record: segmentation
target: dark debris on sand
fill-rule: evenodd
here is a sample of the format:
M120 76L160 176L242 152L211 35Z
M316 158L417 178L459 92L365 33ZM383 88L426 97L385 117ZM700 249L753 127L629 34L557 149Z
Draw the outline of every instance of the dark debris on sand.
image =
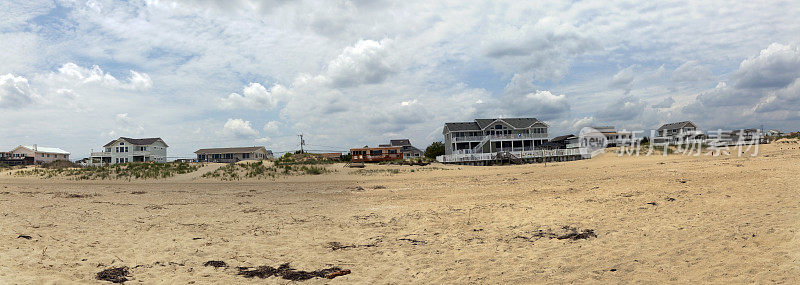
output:
M115 283L123 283L129 280L126 278L130 275L127 267L117 267L115 268L109 268L104 270L97 273L96 279L100 280L109 281Z
M254 269L247 267L238 267L239 273L237 274L247 278L252 278L256 277L261 278L267 278L273 276L277 276L287 280L296 281L301 281L316 278L326 278L331 279L340 276L346 275L350 273L350 269L342 269L338 267L334 267L312 271L297 270L291 267L289 263L285 263L276 268L269 266L259 266Z
M594 238L598 237L593 229L586 229L580 230L574 227L567 226L563 226L562 231L556 232L549 230L540 230L531 236L523 236L519 235L514 237L514 239L522 239L531 242L535 241L542 238L552 239L567 240L576 240Z
M204 266L209 266L217 268L223 267L227 267L227 264L223 261L212 260L204 263Z

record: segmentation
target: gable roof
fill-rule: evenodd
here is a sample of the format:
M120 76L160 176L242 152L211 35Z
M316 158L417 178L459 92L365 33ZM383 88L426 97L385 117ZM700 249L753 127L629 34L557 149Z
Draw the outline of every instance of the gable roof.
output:
M404 146L411 145L410 140L411 139L392 139L394 140L390 140L390 145L395 146Z
M70 153L66 151L59 148L49 147L43 147L37 146L35 150L34 151L34 146L25 146L21 145L14 149L16 150L21 147L23 147L33 151L44 153L66 154L70 154Z
M475 119L475 122L459 122L445 123L445 128L450 131L480 131L485 129L497 121L501 121L511 126L511 127L519 129L528 128L537 123L541 123L547 126L547 124L535 118L497 118L493 119Z
M253 152L259 150L263 150L268 153L272 153L266 150L264 146L255 146L253 147L242 147L220 148L212 148L200 149L194 152L196 154L212 154L233 153L246 153Z
M504 121L511 125L515 128L527 128L538 122L540 122L538 119L534 118L501 118L500 120Z
M450 131L480 131L482 130L477 123L473 122L455 122L451 123L445 123L445 128Z
M120 137L120 138L113 140L105 145L104 146L104 147L108 147L113 145L116 141L123 140L133 145L150 145L157 141L161 141L164 145L168 147L168 145L160 138L143 138L139 139L123 137Z
M680 129L685 127L690 124L695 127L697 126L690 121L683 121L681 122L671 123L662 125L658 130L673 129Z

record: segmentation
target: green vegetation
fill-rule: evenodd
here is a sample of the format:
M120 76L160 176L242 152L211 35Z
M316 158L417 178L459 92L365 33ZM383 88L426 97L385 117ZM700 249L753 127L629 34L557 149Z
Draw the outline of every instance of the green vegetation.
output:
M54 161L45 163L41 165L41 167L50 169L65 168L77 168L82 166L80 165L67 160L56 160Z
M307 153L291 154L293 153L286 153L286 154L276 160L275 160L274 164L277 166L287 165L308 164L331 164L336 162L336 161L326 158L320 155Z
M46 168L42 167L29 170L16 171L15 175L20 176L37 176L41 178L64 177L69 177L76 180L86 180L125 179L129 180L134 179L161 179L171 177L177 174L184 174L193 172L203 165L180 162L160 163L148 163L136 162L102 166L78 167L66 167ZM56 167L51 164L50 167Z
M433 160L426 158L412 158L410 159L398 159L389 161L385 161L379 162L379 165L415 165L424 166L429 164Z
M424 153L424 156L432 160L435 160L437 156L446 154L445 153L445 145L440 141L436 141L438 142L434 142L429 146L427 147Z
M227 181L238 180L245 178L255 178L259 179L274 178L280 175L317 175L329 172L325 167L310 165L293 165L289 164L270 166L266 165L263 161L248 163L232 163L219 168L213 171L203 174L202 177L207 178L214 178Z

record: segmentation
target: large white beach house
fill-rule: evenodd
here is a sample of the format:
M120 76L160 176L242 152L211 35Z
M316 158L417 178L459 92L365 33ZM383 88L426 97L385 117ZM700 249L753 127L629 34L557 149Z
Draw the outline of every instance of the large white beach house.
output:
M445 155L437 156L437 161L444 163L454 163L476 165L486 165L512 163L526 163L556 161L566 161L587 158L592 156L581 154L580 149L554 149L542 146L549 140L548 124L535 118L497 118L495 119L477 119L473 122L461 122L445 123L443 130L445 150Z
M91 152L91 164L112 164L132 162L154 162L163 163L167 162L167 151L168 145L160 138L142 138L138 139L134 138L120 137L104 145L104 152Z
M549 125L535 118L499 118L495 119L476 119L472 122L459 122L445 123L443 131L445 143L445 154L495 153L505 151L522 151L533 150L549 140L548 129Z

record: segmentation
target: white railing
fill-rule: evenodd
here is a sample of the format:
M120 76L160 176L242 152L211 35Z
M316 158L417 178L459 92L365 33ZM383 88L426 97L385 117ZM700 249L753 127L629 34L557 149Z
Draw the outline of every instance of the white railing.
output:
M453 142L479 141L481 141L487 137L491 140L503 140L526 139L545 139L549 138L549 133L535 133L533 134L514 134L496 135L476 136L454 137L452 139Z
M510 151L510 153L520 159L541 158L550 157L567 156L582 155L579 149L557 149L555 150L538 150L516 151ZM457 154L443 155L436 157L437 161L444 163L463 162L483 161L494 160L498 153L474 153L470 154Z
M480 141L486 136L463 136L461 137L453 137L453 142L457 142L476 141Z
M133 151L132 154L134 156L150 156L151 154L151 152L149 151Z
M496 135L490 135L490 139L494 140L503 139L545 139L549 138L548 133L535 133L531 134L518 134Z
M110 157L111 155L111 153L109 152L91 152L91 157Z

